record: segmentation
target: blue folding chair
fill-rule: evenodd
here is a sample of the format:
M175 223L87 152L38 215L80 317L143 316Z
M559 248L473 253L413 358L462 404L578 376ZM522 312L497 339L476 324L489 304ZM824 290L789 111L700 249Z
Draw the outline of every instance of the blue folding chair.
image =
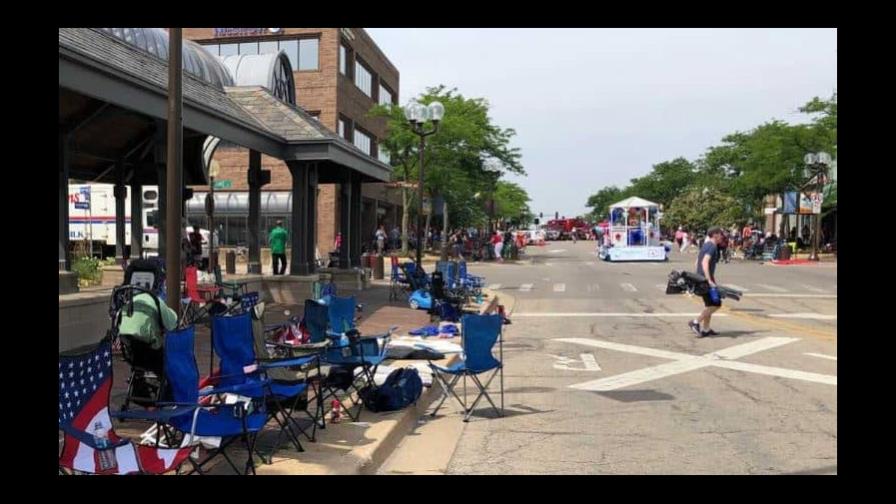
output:
M221 437L221 443L215 448L211 449L205 459L194 468L201 473L201 468L219 455L223 456L232 469L239 475L240 471L227 454L225 449L237 440L241 440L249 454L243 474L255 473L254 455L257 436L269 419L264 401L248 401L238 401L232 404L208 404L199 409L195 421L195 434L199 436ZM239 383L199 389L199 372L194 353L195 333L194 325L188 327L167 333L165 348L165 374L171 401L188 404L199 404L201 396L205 402L216 397L220 400L223 394L247 395L265 385L265 379L250 383ZM192 417L173 417L170 423L181 432L190 432ZM232 377L219 375L219 379L226 381Z
M251 315L248 311L234 315L213 317L212 322L215 335L213 346L220 360L220 371L223 377L219 382L224 386L258 384L240 394L266 403L266 410L280 427L277 440L266 461L270 464L273 453L279 449L284 432L299 452L304 450L293 428L295 426L303 430L292 416L308 387L306 381L289 381L271 380L266 371L295 366L305 366L315 363L318 358L317 354L298 358L259 361L256 357Z
M492 315L465 315L462 320L462 333L463 361L449 367L438 366L430 361L429 365L433 372L433 376L441 385L444 395L431 414L434 417L450 394L454 396L465 412L463 421L467 423L479 401L485 397L499 416L504 416L503 358L502 317L497 314ZM497 408L487 391L491 382L500 372L501 408ZM467 407L466 380L468 376L478 388L479 393L471 405ZM456 384L462 377L464 381L464 399L460 398L455 391ZM484 384L477 375L493 371ZM499 347L499 358L495 358L492 353L496 342ZM449 382L445 376L452 376Z
M358 395L364 386L374 385L374 377L377 368L385 359L386 347L396 327L392 327L386 334L362 337L355 326L355 316L356 302L354 297L341 298L333 296L328 307L328 324L327 337L331 339L331 343L324 355L324 362L331 365L331 376L335 376L332 372L334 367L348 372L350 379L336 383L332 380L325 380L324 399L333 397L337 399L352 420L358 421L363 404ZM349 388L357 394L352 399L352 407L346 407L345 398L338 398L337 389L348 392ZM353 415L351 411L357 405L357 413ZM355 370L360 367L360 374L355 374Z

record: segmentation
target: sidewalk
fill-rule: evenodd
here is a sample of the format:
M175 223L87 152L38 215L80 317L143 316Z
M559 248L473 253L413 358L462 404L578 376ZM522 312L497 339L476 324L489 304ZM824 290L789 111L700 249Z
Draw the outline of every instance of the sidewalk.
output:
M305 451L298 453L292 445L284 443L274 455L271 465L258 464L257 474L373 474L405 437L417 427L419 419L431 404L440 397L441 390L437 386L426 388L416 405L397 412L375 413L365 410L361 414L360 421L326 425L326 429L317 431L317 441L313 443L303 437L302 444ZM384 332L394 325L400 326L395 336L406 335L409 330L428 324L430 319L426 311L409 309L405 303L388 301L389 291L388 281L376 281L369 289L355 294L358 302L364 305L359 327L363 333L372 334ZM126 391L128 366L118 356L114 363L114 379L111 404L115 407L121 404ZM197 359L201 375L205 375L209 371L210 343L208 328L197 328ZM285 310L289 310L292 314L301 313L302 306L267 304L265 323L276 323L286 319ZM263 453L268 453L277 437L276 423L271 421L259 437L258 446ZM149 425L130 422L123 424L116 422L116 432L136 439ZM229 452L238 466L246 461L246 451L233 446ZM209 471L213 474L229 474L231 470L226 463L218 463ZM385 361L384 365L406 366L419 361L403 359L399 361ZM458 358L457 354L451 354L437 364L450 365ZM509 309L505 297L501 296L499 301ZM460 338L442 340L460 344ZM495 293L487 292L489 300Z

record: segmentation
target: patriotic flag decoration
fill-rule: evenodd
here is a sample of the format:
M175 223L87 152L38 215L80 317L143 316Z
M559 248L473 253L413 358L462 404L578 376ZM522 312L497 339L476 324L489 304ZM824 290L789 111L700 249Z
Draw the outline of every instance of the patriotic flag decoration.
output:
M107 432L109 442L114 445L120 442L121 438L115 434L109 414L108 405L112 382L112 359L111 344L107 340L91 352L71 357L59 357L59 425L78 431L90 437L94 435L96 423ZM142 472L159 473L170 471L182 463L189 455L190 449L157 449L151 446L138 446L128 443L115 447L116 466L102 470L100 462L100 451L65 431L63 452L59 460L60 466L79 471L97 474L129 474Z

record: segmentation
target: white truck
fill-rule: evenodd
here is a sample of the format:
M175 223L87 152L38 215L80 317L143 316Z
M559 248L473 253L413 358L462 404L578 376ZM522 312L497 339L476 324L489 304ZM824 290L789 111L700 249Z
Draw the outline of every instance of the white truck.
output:
M114 184L104 184L69 184L69 236L70 244L75 245L79 242L85 242L92 254L104 257L114 257L117 243L114 188ZM158 208L159 198L157 186L144 186L143 191L143 206L142 210L143 228L142 248L145 256L158 255ZM129 251L131 239L131 192L129 186L125 186L127 191L125 202L125 249ZM208 230L200 229L202 237L202 258L208 260ZM187 227L187 233L192 232L192 227Z

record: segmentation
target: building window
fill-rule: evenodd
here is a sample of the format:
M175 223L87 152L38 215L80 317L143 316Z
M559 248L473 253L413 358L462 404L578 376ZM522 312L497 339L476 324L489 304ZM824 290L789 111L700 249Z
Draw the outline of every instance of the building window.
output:
M369 97L372 97L372 78L371 74L363 65L360 60L356 60L355 65L355 77L354 81L356 86Z
M239 44L239 55L255 55L259 54L259 46L258 42L245 42Z
M382 83L380 83L379 92L379 105L389 105L393 103L394 97L392 91Z
M373 144L372 141L371 136L360 130L356 128L354 134L353 144L366 154L372 155L372 151L371 149Z
M348 62L348 50L345 45L340 45L339 50L339 72L343 75L348 75L347 71L348 67L347 60Z
M338 124L338 135L342 138L349 140L348 133L347 124L345 120L339 117Z
M233 44L220 44L220 51L219 56L224 57L239 54L239 44L231 43Z
M317 70L319 62L319 40L316 38L312 38L308 39L299 39L299 47L298 70Z
M279 45L277 40L270 40L268 41L259 42L258 54L262 54L275 53L279 51Z

